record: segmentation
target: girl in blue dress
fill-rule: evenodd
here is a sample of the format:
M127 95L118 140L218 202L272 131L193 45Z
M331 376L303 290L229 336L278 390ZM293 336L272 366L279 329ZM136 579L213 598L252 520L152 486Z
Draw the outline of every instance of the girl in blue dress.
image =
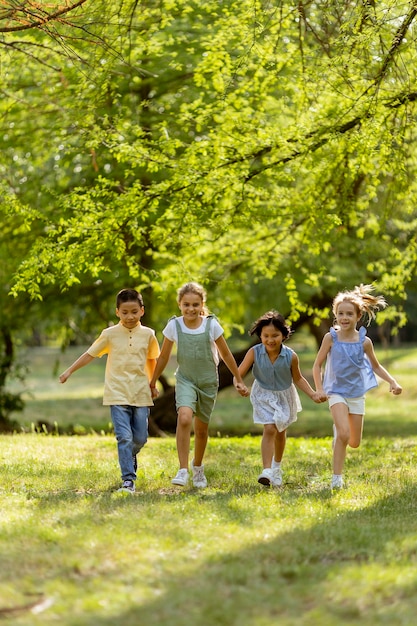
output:
M366 392L378 385L375 374L389 383L391 392L395 395L401 394L402 388L397 382L379 362L375 354L372 341L367 335L364 325L357 329L357 325L362 318L369 324L378 309L384 308L387 304L383 296L372 296L373 285L359 285L352 290L338 293L333 302L332 309L335 319L335 326L324 337L313 367L313 374L316 390L327 394L334 425L332 489L343 487L342 473L347 445L357 449L361 443ZM322 365L326 359L326 363L323 381L322 378Z
M323 392L316 393L301 373L297 354L283 343L291 333L282 315L275 311L269 311L259 318L250 329L249 334L258 336L261 343L250 348L239 367L239 372L243 379L251 367L255 381L252 386L250 396L253 407L253 421L264 426L261 447L263 470L257 481L263 485L279 487L282 485L281 462L285 448L287 427L297 419L297 412L301 411L301 405L295 385L317 403L326 401L327 397Z

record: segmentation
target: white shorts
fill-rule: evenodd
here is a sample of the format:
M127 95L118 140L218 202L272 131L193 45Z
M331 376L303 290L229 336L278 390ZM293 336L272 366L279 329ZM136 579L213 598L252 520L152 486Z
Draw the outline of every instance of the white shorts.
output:
M340 403L347 405L350 414L365 415L365 396L354 398L345 398L344 396L337 394L330 394L328 397L329 407L331 407L335 404Z

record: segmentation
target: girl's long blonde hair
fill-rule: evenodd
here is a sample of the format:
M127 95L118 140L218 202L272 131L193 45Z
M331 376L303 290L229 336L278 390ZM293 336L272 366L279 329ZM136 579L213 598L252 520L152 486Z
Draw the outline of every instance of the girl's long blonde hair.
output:
M370 294L375 289L373 285L369 284L365 285L361 283L359 286L355 286L353 290L340 291L333 300L332 309L333 313L336 317L338 306L343 302L351 302L354 306L359 316L364 318L367 327L375 317L378 310L387 307L387 302L383 296L374 296Z

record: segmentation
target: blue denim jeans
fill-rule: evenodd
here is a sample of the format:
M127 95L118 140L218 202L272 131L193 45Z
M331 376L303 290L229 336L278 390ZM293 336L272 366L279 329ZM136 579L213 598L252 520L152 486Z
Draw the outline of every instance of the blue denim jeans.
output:
M134 458L147 441L148 433L148 425L149 407L138 407L126 405L113 405L110 407L111 413L111 417L117 442L118 450L118 456L122 480L136 480L136 474L134 466Z

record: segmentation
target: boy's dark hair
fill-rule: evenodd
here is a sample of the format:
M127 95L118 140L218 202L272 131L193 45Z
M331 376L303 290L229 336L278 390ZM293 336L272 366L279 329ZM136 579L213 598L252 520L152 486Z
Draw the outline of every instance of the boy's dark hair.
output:
M116 308L119 308L122 303L129 302L137 302L141 308L144 306L143 300L141 294L134 289L128 288L127 289L123 289L117 294L116 301Z
M286 323L285 318L281 314L276 311L272 310L267 312L255 321L252 326L249 332L250 336L256 334L260 339L262 328L272 324L276 329L280 331L285 339L287 339L291 333L291 329Z

